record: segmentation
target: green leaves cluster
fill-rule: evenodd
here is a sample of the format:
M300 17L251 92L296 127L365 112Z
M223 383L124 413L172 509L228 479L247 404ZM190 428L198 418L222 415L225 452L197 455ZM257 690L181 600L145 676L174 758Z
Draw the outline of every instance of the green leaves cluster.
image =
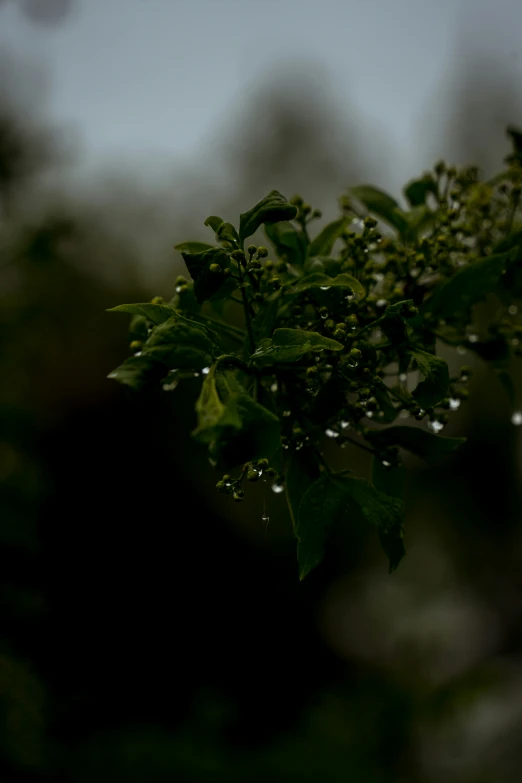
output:
M131 355L109 376L133 390L173 389L184 376L199 377L200 389L195 405L194 438L207 446L211 465L225 473L216 488L242 501L245 483L271 477L279 491L283 486L296 538L300 579L321 563L330 533L338 526L374 531L388 559L390 572L397 567L405 552L404 453L409 452L431 464L451 456L466 439L440 435L452 414L468 397L469 367L451 376L446 358L461 345L492 365L513 403L516 397L509 373L509 360L522 355L522 324L516 302L522 295L522 249L520 132L508 130L515 148L503 173L485 183L473 167L457 168L441 163L404 187L404 204L370 184L352 187L340 198L340 216L313 232L312 222L322 216L298 195L288 200L275 189L239 217L236 225L213 214L204 223L214 236L213 242L185 241L175 246L186 266L188 277L178 277L175 294L168 304L160 296L147 303L123 305L112 309L131 315ZM326 441L346 447L360 447L372 453L371 476L355 476L332 472L322 454ZM498 316L483 334L475 334L475 304L489 298L496 300ZM270 250L247 240L263 228ZM224 314L235 312L231 323Z

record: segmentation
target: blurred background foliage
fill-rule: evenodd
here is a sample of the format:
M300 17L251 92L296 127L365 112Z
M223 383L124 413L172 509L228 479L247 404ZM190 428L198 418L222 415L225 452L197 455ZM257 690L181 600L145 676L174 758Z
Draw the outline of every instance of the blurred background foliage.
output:
M346 531L329 547L324 564L300 584L290 523L281 500L262 485L253 487L245 503L235 507L213 490L217 477L190 436L200 379L187 381L172 392L135 397L106 378L128 348L127 323L105 309L125 301L146 301L158 294L169 298L182 261L171 249L176 241L208 238L202 221L211 213L231 220L275 186L288 196L298 191L330 220L344 186L367 180L386 186L387 140L374 151L358 128L343 125L314 65L271 73L213 145L225 178L188 166L156 185L117 167L73 193L62 175L71 153L70 138L49 122L36 97L40 77L6 52L0 64L0 652L0 781L5 782L178 781L255 783L265 781L399 783L512 783L522 770L522 542L520 534L520 440L498 380L470 355L452 358L474 366L471 398L448 428L448 435L466 434L469 442L455 457L429 472L412 457L408 462L406 560L391 578L376 542ZM475 163L491 174L509 151L503 128L512 120L520 96L510 72L469 51L446 98L445 148L449 162ZM73 2L18 1L29 23L66 24ZM370 467L359 452L344 454L348 464L367 475ZM260 522L266 501L271 524Z

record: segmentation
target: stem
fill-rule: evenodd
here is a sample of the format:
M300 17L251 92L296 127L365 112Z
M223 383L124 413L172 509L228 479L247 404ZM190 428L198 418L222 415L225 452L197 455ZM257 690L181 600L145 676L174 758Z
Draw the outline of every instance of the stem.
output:
M255 352L256 348L251 325L249 304L248 299L245 288L241 288L241 293L242 295L245 320L252 355Z
M375 452L373 448L368 447L363 444L356 441L349 436L347 435L343 435L343 439L364 450L372 454L372 455L376 453Z

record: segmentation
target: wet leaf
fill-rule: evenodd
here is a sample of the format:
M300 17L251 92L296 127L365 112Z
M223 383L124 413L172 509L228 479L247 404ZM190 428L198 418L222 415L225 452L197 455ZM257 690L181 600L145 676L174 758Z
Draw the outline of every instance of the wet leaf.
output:
M248 237L255 233L262 224L276 223L280 221L289 221L296 217L297 213L297 209L286 201L283 195L276 190L272 190L268 195L260 201L249 211L240 215L240 223L239 238L241 243Z

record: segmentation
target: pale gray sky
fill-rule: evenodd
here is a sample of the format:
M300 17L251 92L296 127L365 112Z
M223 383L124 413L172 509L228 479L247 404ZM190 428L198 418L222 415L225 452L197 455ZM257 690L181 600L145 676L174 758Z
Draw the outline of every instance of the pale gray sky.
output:
M30 24L10 1L0 9L0 45L50 73L46 115L55 123L65 123L80 133L82 166L97 166L116 156L129 162L149 160L161 168L166 162L203 156L218 131L226 131L226 118L240 109L245 99L267 74L292 62L310 57L330 75L332 94L342 110L360 117L361 123L385 134L396 152L395 170L411 174L430 163L437 146L425 126L434 102L444 102L456 76L456 46L507 63L520 79L522 100L522 56L520 52L522 0L308 0L76 0L77 7L64 24L53 28Z

